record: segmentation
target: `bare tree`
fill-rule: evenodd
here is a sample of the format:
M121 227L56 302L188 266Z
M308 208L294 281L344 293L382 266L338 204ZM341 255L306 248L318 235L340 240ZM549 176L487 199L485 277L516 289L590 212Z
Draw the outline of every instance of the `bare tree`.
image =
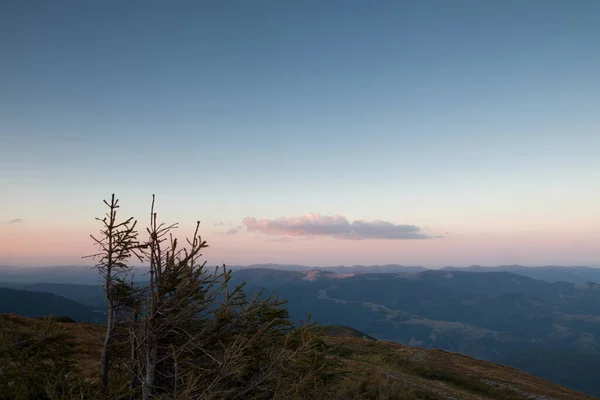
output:
M103 224L99 237L90 236L99 249L98 253L84 257L98 260L96 267L103 281L107 306L107 326L101 359L101 380L103 389L107 391L109 380L108 376L110 359L110 344L114 334L116 311L116 301L115 290L117 281L124 278L131 268L128 262L132 256L136 256L141 262L143 260L138 250L143 247L137 240L138 233L135 228L137 222L132 217L122 222L117 222L118 199L112 194L110 203L104 199L103 202L109 209L104 218L95 218Z

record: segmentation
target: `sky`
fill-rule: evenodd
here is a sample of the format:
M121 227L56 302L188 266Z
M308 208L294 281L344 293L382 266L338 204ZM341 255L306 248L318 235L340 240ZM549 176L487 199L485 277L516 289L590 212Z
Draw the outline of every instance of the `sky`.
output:
M120 216L136 218L146 227L153 193L160 220L180 223L179 235L191 234L197 220L201 220L201 233L211 246L204 253L209 264L295 263L309 265L401 264L431 267L473 265L600 265L600 23L600 1L535 0L289 1L6 0L0 3L0 264L21 265L82 264L81 256L95 252L90 237L101 229L95 219L105 212L102 200L115 193L121 202Z

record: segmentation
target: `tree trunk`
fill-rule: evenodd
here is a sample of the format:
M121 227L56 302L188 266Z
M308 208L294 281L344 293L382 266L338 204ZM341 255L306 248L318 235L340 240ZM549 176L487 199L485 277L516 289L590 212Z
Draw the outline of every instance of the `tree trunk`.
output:
M108 300L107 313L108 318L107 325L106 335L104 341L102 353L101 358L101 379L102 387L105 393L108 391L108 380L109 358L109 346L111 338L113 333L114 315L113 308L114 308L112 300Z
M157 344L155 339L152 334L149 342L146 357L146 374L142 390L143 400L152 400L154 397L155 375L156 372Z
M135 331L137 324L138 320L137 316L137 312L135 309L133 312L133 321L129 328L129 332L130 344L131 370L134 371L131 375L130 385L130 389L133 390L135 389L138 383L138 365L138 353L136 349L137 343Z

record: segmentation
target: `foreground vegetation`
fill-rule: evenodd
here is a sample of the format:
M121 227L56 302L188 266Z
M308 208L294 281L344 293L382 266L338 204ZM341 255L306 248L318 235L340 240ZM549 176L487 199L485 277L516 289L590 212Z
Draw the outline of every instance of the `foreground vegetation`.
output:
M307 387L297 386L298 391L292 394L255 394L244 398L280 398L353 400L434 399L593 399L588 396L511 368L440 350L423 349L374 340L355 330L344 327L326 327L332 336L322 336L320 352L330 358L326 379L321 378L318 392ZM115 372L112 377L109 394L102 393L99 371L105 325L72 322L68 318L48 319L34 319L5 314L0 316L0 335L2 352L0 356L0 399L129 399L136 394L127 390L127 383ZM206 395L192 398L231 398ZM286 371L280 371L283 380Z

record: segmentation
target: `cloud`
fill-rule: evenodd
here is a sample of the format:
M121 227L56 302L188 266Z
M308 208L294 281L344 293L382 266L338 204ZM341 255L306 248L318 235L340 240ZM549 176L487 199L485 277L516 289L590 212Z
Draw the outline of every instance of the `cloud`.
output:
M232 228L222 234L229 235L233 235L238 233L238 229L234 228Z
M224 224L224 222L222 221L218 222L217 222L212 225L214 226L223 226Z
M340 239L352 239L356 240L373 239L406 240L411 239L430 239L435 237L424 234L418 226L412 225L396 225L390 222L378 220L372 221L363 221L359 220L351 222L341 215L329 216L322 216L318 214L307 214L297 217L283 217L275 219L258 219L250 217L244 218L243 223L248 232L257 232L270 235L290 236L294 237L305 236L327 236Z
M9 221L8 220L8 224L14 225L15 224L23 224L24 222L25 221L21 218L15 218L17 219L13 219Z

